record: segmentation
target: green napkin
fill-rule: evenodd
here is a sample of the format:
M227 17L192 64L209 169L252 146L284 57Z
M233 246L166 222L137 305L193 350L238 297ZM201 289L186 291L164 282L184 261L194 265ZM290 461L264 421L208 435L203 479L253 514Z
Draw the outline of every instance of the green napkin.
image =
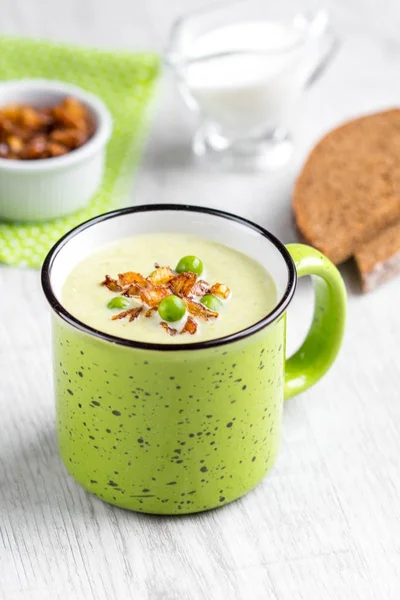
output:
M0 80L27 78L41 78L62 80L79 86L97 95L104 101L111 113L114 121L113 134L108 146L106 165L103 183L88 207L72 215L49 222L32 224L0 222L0 261L9 265L40 266L48 250L64 233L87 219L126 204L129 197L132 172L139 158L140 143L146 119L146 106L150 99L159 68L159 57L150 53L130 53L122 51L106 51L68 46L43 41L20 39L0 36Z

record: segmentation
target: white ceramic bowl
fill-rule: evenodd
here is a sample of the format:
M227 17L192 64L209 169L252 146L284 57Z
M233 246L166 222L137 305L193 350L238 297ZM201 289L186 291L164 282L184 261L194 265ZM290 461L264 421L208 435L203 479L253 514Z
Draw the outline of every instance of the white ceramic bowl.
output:
M35 79L0 82L0 106L16 103L23 103L37 107L54 105L60 102L68 95L74 96L86 105L94 121L95 131L92 137L81 147L65 155L59 157L27 161L19 160L0 159L0 220L43 221L66 215L86 206L98 188L103 176L106 146L112 132L112 121L109 111L99 98L73 85L56 81Z

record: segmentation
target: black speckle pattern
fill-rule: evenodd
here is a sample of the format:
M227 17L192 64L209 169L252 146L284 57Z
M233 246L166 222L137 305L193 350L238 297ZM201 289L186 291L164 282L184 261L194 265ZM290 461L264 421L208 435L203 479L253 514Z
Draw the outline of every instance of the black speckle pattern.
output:
M97 340L74 330L55 318L55 370L58 434L60 453L70 473L87 489L106 501L135 511L162 514L180 514L202 511L230 502L244 494L258 483L273 465L278 447L283 400L284 344L284 319L280 319L266 330L235 344L205 351L161 353L131 349Z

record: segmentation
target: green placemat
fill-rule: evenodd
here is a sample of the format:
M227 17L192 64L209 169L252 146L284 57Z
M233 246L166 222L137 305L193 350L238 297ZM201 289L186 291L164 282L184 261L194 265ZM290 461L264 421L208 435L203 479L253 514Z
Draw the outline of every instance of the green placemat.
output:
M98 95L105 102L111 113L114 121L113 134L108 146L104 179L100 190L96 194L87 208L72 215L49 222L34 224L11 224L0 222L0 261L9 265L40 266L48 250L64 233L87 219L126 204L130 190L132 172L139 158L140 143L146 116L146 110L159 69L159 57L150 53L132 53L117 51L106 51L68 46L42 41L0 37L0 80L27 78L43 78L60 80L75 84Z

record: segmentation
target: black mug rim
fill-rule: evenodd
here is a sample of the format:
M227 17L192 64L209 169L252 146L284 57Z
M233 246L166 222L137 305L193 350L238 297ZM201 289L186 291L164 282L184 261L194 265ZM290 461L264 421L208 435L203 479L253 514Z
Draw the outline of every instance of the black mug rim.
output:
M104 341L136 349L173 352L208 349L236 342L254 334L277 320L286 310L295 292L297 281L297 273L292 257L282 242L264 228L247 219L231 213L207 207L203 207L181 204L149 204L123 208L105 213L88 220L69 231L51 248L44 261L41 272L41 279L43 291L50 306L57 315L68 324L84 333L98 338ZM218 338L199 342L176 344L152 343L126 339L103 332L85 324L68 312L57 299L53 291L51 283L51 273L53 265L61 249L74 237L83 231L103 221L127 214L155 211L179 211L203 213L222 218L242 224L256 231L266 238L278 249L286 264L288 271L288 281L286 289L280 300L273 310L260 320L243 330Z

